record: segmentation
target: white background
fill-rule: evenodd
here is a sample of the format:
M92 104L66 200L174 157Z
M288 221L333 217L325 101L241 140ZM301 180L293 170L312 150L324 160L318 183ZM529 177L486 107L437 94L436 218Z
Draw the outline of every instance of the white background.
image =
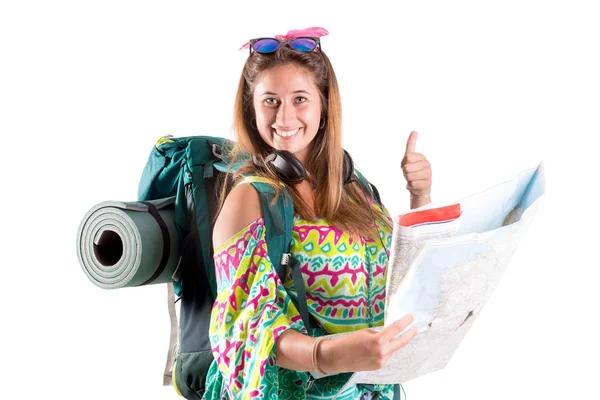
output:
M0 132L2 136L2 254L0 398L7 399L67 398L86 399L177 399L174 389L161 387L169 334L165 285L107 291L93 286L78 264L75 249L76 231L84 213L102 200L136 200L138 181L152 146L160 136L213 135L231 137L232 110L236 87L248 50L237 51L250 37L267 36L312 26L323 26L331 33L321 41L336 70L343 98L344 144L367 177L375 183L393 215L408 210L409 198L399 166L410 130L419 131L417 149L432 162L434 200L450 202L505 181L543 160L547 170L547 196L492 298L445 369L405 383L408 399L528 399L597 398L598 339L598 189L597 140L600 133L599 14L588 1L433 1L337 3L319 1L222 3L134 1L4 1L0 7Z

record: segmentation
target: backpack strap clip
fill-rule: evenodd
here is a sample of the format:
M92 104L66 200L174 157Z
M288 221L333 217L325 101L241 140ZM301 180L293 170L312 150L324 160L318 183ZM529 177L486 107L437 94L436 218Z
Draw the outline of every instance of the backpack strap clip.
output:
M221 148L215 143L213 143L212 146L212 151L213 155L219 159L223 160L223 157Z
M286 266L288 265L291 258L291 253L285 253L283 254L282 255L281 264Z

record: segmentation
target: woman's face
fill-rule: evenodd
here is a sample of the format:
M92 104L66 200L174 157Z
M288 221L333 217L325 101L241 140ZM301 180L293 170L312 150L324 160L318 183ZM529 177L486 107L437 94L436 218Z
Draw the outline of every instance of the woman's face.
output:
M253 96L253 103L256 116L256 124L260 135L267 144L278 150L286 150L294 154L305 165L311 150L311 143L316 135L319 128L321 113L321 104L320 95L311 73L297 65L289 64L270 69L263 72L259 75Z

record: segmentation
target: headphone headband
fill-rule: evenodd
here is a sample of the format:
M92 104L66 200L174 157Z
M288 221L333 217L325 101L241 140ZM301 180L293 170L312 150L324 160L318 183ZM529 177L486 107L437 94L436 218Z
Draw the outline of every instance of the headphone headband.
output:
M275 171L281 180L289 184L296 184L301 182L307 178L307 174L305 169L301 162L291 153L289 151L281 150L274 150L265 158L265 162L269 164ZM348 184L354 180L354 164L352 159L348 152L344 149L343 172L343 183ZM254 154L252 157L254 164L262 168L264 168L259 159Z

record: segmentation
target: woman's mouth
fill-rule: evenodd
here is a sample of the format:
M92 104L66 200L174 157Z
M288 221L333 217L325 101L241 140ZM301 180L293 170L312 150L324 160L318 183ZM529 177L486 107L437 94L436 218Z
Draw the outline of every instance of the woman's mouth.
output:
M295 136L300 132L302 128L295 128L297 129L289 130L282 130L272 129L273 133L277 136L283 139L290 139Z

